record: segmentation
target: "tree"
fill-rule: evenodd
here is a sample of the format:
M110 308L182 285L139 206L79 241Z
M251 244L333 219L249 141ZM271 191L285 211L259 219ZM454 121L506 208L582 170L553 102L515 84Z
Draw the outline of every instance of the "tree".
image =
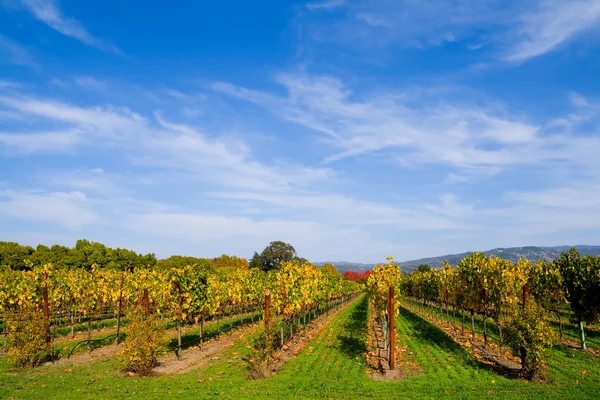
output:
M255 252L250 262L250 268L258 268L266 272L273 270L277 270L281 268L282 263L296 260L300 260L300 258L296 256L296 251L292 245L279 241L274 241L267 246L260 255Z
M426 272L431 270L433 268L427 264L420 264L416 270L418 272Z
M161 270L169 270L173 268L183 268L187 266L197 266L201 269L205 269L212 270L209 260L204 258L199 258L188 256L183 256L175 255L165 259L161 259L156 262L156 267Z
M12 269L19 270L28 269L28 268L24 260L29 258L34 252L34 249L30 246L22 246L15 242L0 242L0 265L6 265Z

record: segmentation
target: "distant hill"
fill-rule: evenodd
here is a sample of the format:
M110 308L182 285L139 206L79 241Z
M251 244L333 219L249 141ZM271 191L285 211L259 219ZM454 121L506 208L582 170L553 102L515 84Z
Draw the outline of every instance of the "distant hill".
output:
M559 257L563 251L569 251L571 247L575 247L578 252L582 255L589 255L595 257L600 255L600 246L578 245L574 246L565 246L543 247L530 246L505 248L497 248L484 251L485 256L496 255L512 262L516 262L519 258L523 258L533 262L542 259L547 261L551 261ZM453 267L462 259L473 252L465 252L465 253L445 255L401 262L399 263L404 271L409 272L416 269L420 264L427 264L434 268L442 266L446 259ZM363 272L372 268L377 264L367 264L347 262L328 262L329 263L334 265L340 272L349 271ZM327 262L320 262L315 265L323 265Z

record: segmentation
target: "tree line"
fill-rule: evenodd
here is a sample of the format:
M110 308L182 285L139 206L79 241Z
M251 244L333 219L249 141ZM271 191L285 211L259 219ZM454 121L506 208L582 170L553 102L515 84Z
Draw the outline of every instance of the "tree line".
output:
M138 268L156 268L161 269L180 268L190 265L195 265L205 268L228 272L240 269L249 269L248 259L224 254L215 258L204 258L176 255L163 259L158 259L153 253L141 254L131 250L122 248L111 248L101 243L81 239L76 242L74 247L70 247L56 244L51 246L40 244L35 248L14 242L0 241L0 266L14 270L31 270L32 266L50 264L59 269L74 269L79 268L89 271L94 267L101 269L107 268L123 271L132 271ZM276 261L270 260L271 264L278 265Z

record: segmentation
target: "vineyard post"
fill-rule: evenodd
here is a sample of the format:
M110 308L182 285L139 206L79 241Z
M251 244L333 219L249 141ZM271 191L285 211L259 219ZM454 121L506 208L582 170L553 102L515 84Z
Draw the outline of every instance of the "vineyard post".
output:
M200 350L202 350L203 342L203 330L204 318L204 314L202 314L199 320L199 346Z
M525 311L526 307L526 303L528 299L528 295L529 289L527 284L525 284L522 289L522 308L523 312ZM525 348L521 346L520 352L521 364L523 369L526 368L527 362L527 353Z
M124 281L124 273L122 273L120 283L119 289L118 308L117 312L116 331L116 335L115 344L117 345L119 344L120 326L121 317L122 309L122 293Z
M395 370L395 300L394 289L393 285L390 285L389 290L389 296L388 319L389 317L388 327L389 331L388 335L389 339L389 362L390 370Z
M48 292L48 288L46 280L47 280L47 272L44 271L42 275L43 283L42 291L43 305L45 335L46 344L51 342L51 338L49 320L49 315Z
M146 318L150 316L150 310L149 293L147 288L144 288L143 293L143 299L145 311Z
M268 335L269 330L270 312L270 303L271 299L270 292L267 288L267 290L265 294L265 317L264 315L265 330Z

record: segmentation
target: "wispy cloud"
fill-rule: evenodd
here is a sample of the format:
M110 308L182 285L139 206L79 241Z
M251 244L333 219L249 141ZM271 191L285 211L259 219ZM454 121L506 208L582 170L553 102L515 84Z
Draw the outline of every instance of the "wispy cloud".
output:
M587 30L600 25L600 2L593 0L559 1L553 0L543 0L535 9L524 11L518 18L518 22L515 30L510 32L509 38L514 45L507 50L505 57L507 61L521 62L547 53L566 43Z
M124 108L105 107L82 108L46 99L22 97L0 97L0 106L23 115L34 116L40 119L39 124L49 123L65 125L65 129L62 133L41 131L34 129L20 133L13 132L2 134L0 142L6 146L20 149L23 153L63 151L78 145L94 144L111 146L115 144L134 150L132 154L139 163L146 165L159 165L166 168L193 174L201 178L232 186L260 188L264 190L283 190L290 187L300 187L330 179L336 174L328 168L312 168L280 162L269 165L256 161L245 143L231 139L212 139L192 126L170 122L157 113L152 120ZM143 151L150 152L154 157L147 157ZM204 172L211 167L213 172L209 175Z
M92 35L86 29L80 22L75 19L64 16L53 0L20 0L23 5L39 20L43 22L56 31L64 35L75 39L90 46L95 47L103 51L119 55L123 55L122 51L114 45L108 43L103 40Z
M80 141L80 132L75 130L71 131L44 132L28 133L18 133L14 132L10 133L0 132L0 147L5 146L9 152L26 153L24 154L37 153L53 153L64 152L73 150Z
M542 124L532 123L522 116L509 112L503 105L478 98L466 98L453 91L443 91L432 88L417 88L357 94L336 78L301 74L282 74L276 80L286 89L286 95L282 96L221 83L213 85L214 90L254 103L289 121L299 124L320 134L321 140L338 151L326 157L324 161L329 162L375 153L381 153L402 158L404 165L438 164L455 168L447 182L459 183L468 179L489 177L512 167L556 164L596 170L597 165L580 155L600 148L600 139L583 131L579 135L576 129L581 121L598 120L598 112L587 107L585 120L573 112L561 127L553 127L555 120Z
M106 89L107 85L107 81L102 80L89 76L82 76L75 78L75 83L79 86L85 89L94 90L102 90Z
M312 2L307 4L306 7L313 10L324 9L326 10L336 8L341 6L345 4L347 0L327 0L329 1L316 2Z
M0 63L4 60L12 64L20 65L34 68L38 68L39 66L29 51L19 44L9 39L4 36L0 35Z
M356 0L339 5L331 10L344 9L326 23L319 20L312 21L310 14L306 15L308 35L319 42L338 42L363 52L369 52L395 44L407 47L425 48L451 42L464 41L468 49L480 49L485 42L485 54L487 58L519 63L555 50L588 31L600 26L600 3L595 0L544 0L496 2L485 0L437 0L417 2L410 0L391 1L385 0Z
M0 215L16 218L49 222L65 227L72 230L79 230L98 219L97 214L91 210L90 205L85 196L82 192L53 192L47 193L18 191L10 190L0 190Z

